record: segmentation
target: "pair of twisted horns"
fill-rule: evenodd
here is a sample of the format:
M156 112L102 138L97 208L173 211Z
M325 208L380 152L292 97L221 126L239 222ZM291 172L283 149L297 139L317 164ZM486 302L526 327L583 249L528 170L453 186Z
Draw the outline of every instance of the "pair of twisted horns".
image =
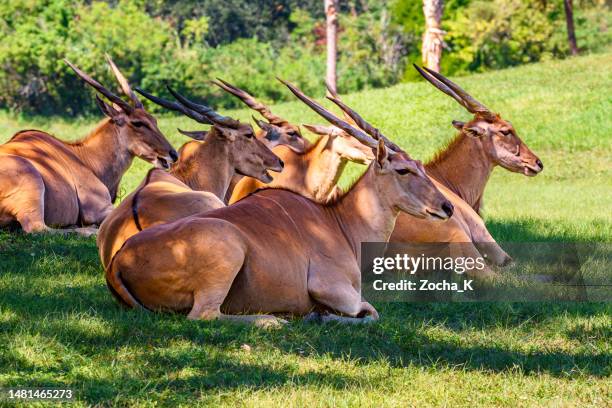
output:
M135 88L136 91L159 106L175 111L179 112L196 121L205 124L218 125L231 128L239 128L240 122L234 119L219 114L210 107L202 104L198 104L188 99L172 89L170 86L167 86L168 91L176 98L178 102L170 101L153 95L139 88Z
M376 128L363 119L362 117L340 100L335 92L330 91L331 96L326 97L339 107L353 124L350 124L346 121L339 118L311 98L307 96L298 88L292 84L279 78L276 78L282 83L287 86L294 95L322 117L332 124L346 133L354 137L362 143L373 148L377 147L378 141L382 141L388 148L396 152L406 153L400 147L391 141Z
M227 92L235 96L241 100L250 108L258 112L271 124L279 126L289 125L288 121L272 113L269 107L260 102L251 95L245 91L217 77L217 80L212 82Z
M454 99L471 113L476 114L487 120L494 120L497 116L485 106L470 95L467 92L444 76L436 72L425 67L421 68L414 64L413 65L416 70L429 82L437 88Z
M90 76L82 71L65 58L64 61L79 77L114 104L118 105L124 112L129 113L133 111L133 109L142 108L143 106L141 102L133 92L127 80L107 53L105 55L106 59L122 90L125 95L128 96L133 104L133 106L126 102L121 98L106 88Z

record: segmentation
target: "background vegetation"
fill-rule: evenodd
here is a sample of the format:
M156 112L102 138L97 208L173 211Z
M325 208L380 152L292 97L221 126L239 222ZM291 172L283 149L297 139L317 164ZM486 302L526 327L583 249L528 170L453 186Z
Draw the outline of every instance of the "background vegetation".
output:
M424 406L609 407L612 400L612 307L604 303L375 304L383 319L367 327L306 324L296 320L280 330L268 331L218 322L192 322L181 316L125 311L118 306L106 288L94 239L35 236L0 231L0 386L50 386L75 388L79 406L102 405L137 406L186 406L219 404L227 406ZM559 60L459 78L461 85L513 123L519 134L544 162L545 172L532 179L497 168L485 193L485 220L490 231L499 242L611 242L612 163L610 155L612 129L610 96L612 53ZM470 117L458 104L423 81L346 95L344 99L417 158L426 159L454 135L452 119L464 120ZM93 128L94 119L66 120L17 118L0 113L0 143L8 139L17 129L39 127L66 139L76 139ZM319 122L318 118L298 102L275 105L273 110L296 122ZM194 127L193 122L181 117L162 118L159 125L177 147L186 140L174 129ZM122 183L122 191L130 191L141 181L149 165L137 159ZM242 110L223 112L248 121L251 112ZM355 177L361 168L352 167L347 178ZM283 97L289 93L275 87Z
M321 0L237 0L177 1L114 0L104 1L74 0L0 0L0 107L27 113L71 115L95 112L93 100L75 81L75 77L61 60L66 57L106 84L114 84L102 56L108 51L135 84L163 94L166 80L181 91L214 105L236 106L237 101L207 83L209 79L220 76L268 100L287 99L273 79L275 75L290 79L313 95L321 94L325 69L323 4ZM447 74L482 71L568 56L562 0L447 0L442 27L447 31L442 70ZM339 89L343 92L386 86L415 78L409 62L418 62L423 21L421 0L341 0L338 69ZM610 45L610 12L606 0L574 0L578 41L583 53L599 51Z

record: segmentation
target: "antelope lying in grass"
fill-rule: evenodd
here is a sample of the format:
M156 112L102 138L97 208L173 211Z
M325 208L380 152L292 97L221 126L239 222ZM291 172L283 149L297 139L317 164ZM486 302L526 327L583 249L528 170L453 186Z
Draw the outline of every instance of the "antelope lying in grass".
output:
M98 242L99 251L103 266L106 268L113 256L128 238L142 230L161 223L171 222L181 218L225 206L223 200L233 175L240 174L253 177L265 183L273 179L267 170L281 171L283 167L282 161L267 148L264 143L256 138L251 126L221 115L206 106L193 103L171 90L180 102L172 102L154 96L137 88L136 90L144 96L159 105L168 109L180 112L200 123L213 125L209 131L180 132L197 140L188 142L181 147L179 159L169 172L151 171L136 191L128 196L106 220L101 226ZM284 139L279 137L269 143L276 143Z
M453 126L460 131L453 141L431 161L425 165L428 175L450 190L452 194L440 188L451 201L457 210L451 221L435 228L422 220L415 220L407 215L400 217L391 238L395 242L412 242L418 236L428 242L444 242L445 238L451 242L473 242L478 251L494 265L503 266L509 263L511 259L490 234L480 215L485 187L491 173L498 165L510 171L533 177L543 170L543 163L526 145L519 137L512 124L491 111L450 80L439 74L426 68L425 71L415 66L421 75L437 88L453 98L475 116L468 122L453 121Z
M454 216L444 224L433 224L427 220L417 219L406 214L401 214L389 241L407 243L438 242L474 243L472 245L463 245L464 256L476 257L482 254L494 265L503 266L512 260L495 241L487 229L479 213L482 203L482 196L489 177L494 167L499 165L511 171L523 173L528 176L536 176L543 168L543 164L518 137L512 125L477 101L458 86L440 74L430 70L424 71L415 66L422 76L436 87L456 100L476 117L468 123L453 121L453 126L457 128L460 132L452 142L431 161L425 165L427 173L439 189L453 204L455 208ZM359 116L334 96L331 100L341 107L348 116L360 120ZM487 269L482 274L490 274L491 270Z
M130 307L145 307L152 310L187 312L190 319L223 319L250 322L275 321L275 317L267 315L243 315L243 313L288 313L302 316L316 309L335 312L354 317L378 318L377 311L367 302L362 300L359 261L362 241L387 241L400 210L424 218L446 219L452 215L452 206L433 185L420 163L412 160L405 152L388 149L381 137L378 143L362 131L335 117L292 85L287 84L291 91L328 120L368 146L376 149L375 157L365 173L344 196L326 204L320 204L287 190L270 188L259 191L230 206L147 229L129 239L116 255L107 271L107 279L114 292Z
M350 161L362 164L368 164L374 157L371 148L361 143L349 134L334 126L304 125L310 131L321 136L302 152L284 144L278 146L273 150L283 161L285 165L284 171L273 175L273 180L266 186L285 188L312 199L318 202L325 202L334 189L346 165ZM221 81L216 84L239 98L248 106L261 112L273 125L282 126L299 131L298 127L277 116L271 116L270 110L246 92L225 82ZM266 185L256 178L244 177L234 187L229 203L234 203Z
M120 179L137 156L166 169L178 158L177 153L159 130L155 118L145 111L141 103L132 91L127 81L108 55L107 60L123 91L130 99L131 103L126 102L66 60L79 77L112 103L108 104L96 95L96 100L101 110L107 116L87 137L75 142L64 142L47 133L36 130L25 130L17 133L6 143L0 146L0 227L17 222L26 233L41 232L65 232L50 227L88 226L99 225L113 209L112 203L116 197ZM86 235L95 232L92 227L73 230Z

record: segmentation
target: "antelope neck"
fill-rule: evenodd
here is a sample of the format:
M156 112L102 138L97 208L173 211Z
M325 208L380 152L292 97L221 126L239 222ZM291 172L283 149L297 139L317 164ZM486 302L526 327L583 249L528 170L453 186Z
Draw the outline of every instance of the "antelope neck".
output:
M439 153L425 166L427 174L443 184L469 204L478 212L481 202L485 187L494 166L485 154L481 146L481 141L477 138L465 135L462 131L444 150Z

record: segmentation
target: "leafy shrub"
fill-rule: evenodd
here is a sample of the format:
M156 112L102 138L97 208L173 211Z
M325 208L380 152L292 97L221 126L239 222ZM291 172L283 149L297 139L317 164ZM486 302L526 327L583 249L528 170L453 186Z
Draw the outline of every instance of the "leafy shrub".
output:
M0 107L29 113L73 115L94 112L96 108L91 93L61 60L67 58L108 86L117 90L117 85L104 60L104 53L109 53L132 83L163 96L169 96L164 85L169 84L192 98L217 106L235 106L240 103L211 84L209 80L219 76L268 101L292 98L273 77L278 76L295 82L313 96L322 96L325 71L325 34L322 2L318 0L234 0L228 1L162 0L0 0ZM446 73L494 69L551 58L564 57L568 53L562 2L541 0L446 0L443 21L447 46L442 59L442 69ZM402 80L411 80L416 74L407 62L420 62L420 45L423 23L421 0L350 0L341 2L338 73L340 92L353 92L363 88L387 86ZM610 43L610 13L605 0L575 0L575 15L578 44L582 51L604 50Z

